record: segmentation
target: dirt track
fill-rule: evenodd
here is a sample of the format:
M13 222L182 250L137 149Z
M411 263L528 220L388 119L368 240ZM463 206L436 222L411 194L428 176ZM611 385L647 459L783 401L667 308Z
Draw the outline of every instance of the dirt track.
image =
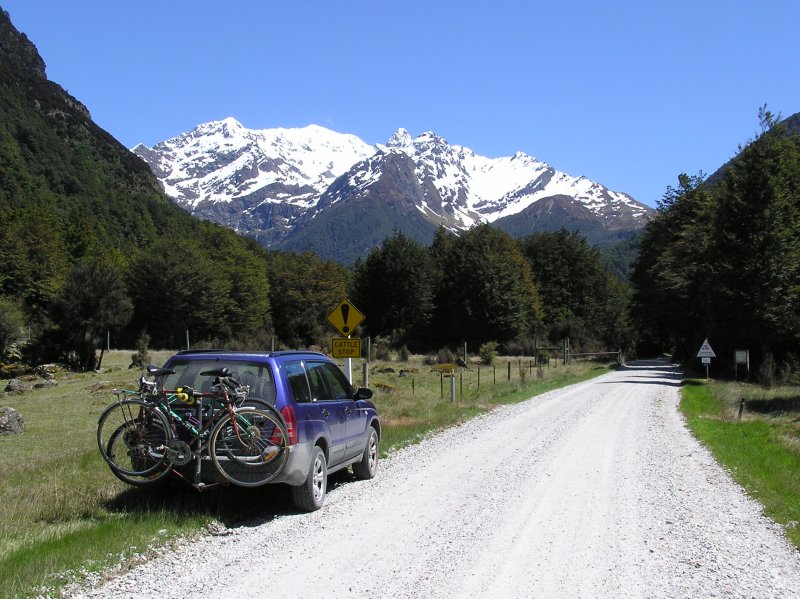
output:
M347 597L790 597L800 596L800 555L783 537L779 527L761 516L759 505L751 501L688 433L677 410L679 374L672 366L656 363L641 364L495 412L439 434L382 462L378 477L374 481L344 483L330 493L323 509L312 514L282 516L259 526L237 529L224 536L211 536L141 566L99 588L77 592L75 596L185 597L200 592L206 596Z

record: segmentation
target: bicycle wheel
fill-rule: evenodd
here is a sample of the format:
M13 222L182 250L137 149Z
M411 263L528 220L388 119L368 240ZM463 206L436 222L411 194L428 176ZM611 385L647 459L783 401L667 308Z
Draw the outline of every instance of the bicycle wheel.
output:
M246 407L235 410L232 417L229 413L223 417L212 430L209 445L209 452L216 468L228 480L236 485L252 487L266 484L277 476L282 470L288 458L288 436L284 423L274 410Z
M109 463L112 472L117 478L130 485L141 487L145 487L154 486L160 483L171 471L172 464L166 459L154 464L156 467L152 469L148 468L145 474L127 474L124 469L122 470ZM107 449L108 454L119 455L120 451L128 451L127 447L123 450L121 446L124 442L124 435L129 429L128 423L124 423L108 438ZM146 460L151 458L136 460L139 465L146 464Z
M165 417L153 404L139 400L125 400L111 405L102 413L98 421L97 438L98 446L103 457L116 475L126 482L132 484L142 483L151 485L157 475L164 476L169 469L169 464L166 458L165 445L172 437L169 425Z

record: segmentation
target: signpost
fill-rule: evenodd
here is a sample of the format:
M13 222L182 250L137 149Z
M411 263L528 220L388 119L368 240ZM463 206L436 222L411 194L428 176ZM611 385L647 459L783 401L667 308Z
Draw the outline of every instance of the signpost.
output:
M344 358L361 358L361 338L332 338L332 356L337 359Z
M738 369L740 365L745 367L748 377L749 375L749 350L745 349L746 350L735 350L735 360L734 364L735 370L735 377L738 381Z
M349 337L353 331L366 317L345 297L328 315L328 320L336 330L340 332L342 336Z
M709 366L712 358L716 358L717 357L715 353L711 347L707 338L706 338L697 354L697 357L701 358L703 363L706 368L706 379L710 378L709 377Z
M352 384L352 357L359 358L361 354L360 338L350 338L351 334L363 321L366 317L347 298L343 298L340 302L328 315L328 321L344 338L332 338L332 354L334 358L344 358L345 362L347 378Z

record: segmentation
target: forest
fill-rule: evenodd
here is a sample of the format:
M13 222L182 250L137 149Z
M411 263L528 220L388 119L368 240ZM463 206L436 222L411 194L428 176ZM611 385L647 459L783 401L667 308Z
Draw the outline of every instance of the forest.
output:
M749 350L753 372L761 381L797 377L800 336L800 137L796 133L798 114L783 122L763 106L759 112L760 133L720 172L710 177L680 175L678 187L668 189L659 205L658 215L645 230L631 277L631 315L637 327L640 353L669 349L680 361L693 358L705 338L710 339L724 371L731 374L735 350Z
M426 248L397 229L351 267L323 260L311 253L274 252L215 224L195 220L166 197L146 164L93 123L85 106L35 68L0 59L0 308L0 362L60 362L82 371L96 368L103 348L227 347L233 349L328 348L334 334L326 315L346 296L367 316L358 332L392 348L428 354L440 348L496 344L501 352L519 354L568 338L574 351L622 350L630 356L670 355L689 362L705 337L712 341L723 373L737 348L751 351L754 377L792 377L798 370L800 267L800 139L795 116L783 122L763 107L760 112L761 132L719 173L711 177L679 175L677 188L667 188L656 216L638 237L624 241L615 255L594 247L580 234L569 229L514 238L486 223L458 233L440 229ZM631 251L638 255L631 266L622 257Z

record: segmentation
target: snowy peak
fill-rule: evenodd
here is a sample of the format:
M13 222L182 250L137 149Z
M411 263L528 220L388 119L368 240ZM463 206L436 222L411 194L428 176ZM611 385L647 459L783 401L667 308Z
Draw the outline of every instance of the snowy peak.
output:
M149 148L141 144L132 150L149 164L171 198L197 216L223 223L268 245L290 237L312 219L324 219L326 210L335 209L338 215L346 205L359 206L358 211L376 203L412 212L433 226L443 225L453 230L463 230L479 222L492 222L517 217L530 220L531 207L542 200L553 198L574 203L577 210L590 214L605 231L640 229L654 212L629 196L582 177L570 176L523 152L500 158L483 157L466 147L451 144L430 130L413 137L406 129L398 128L385 144L370 145L353 135L338 133L313 124L302 128L248 129L232 117L206 124Z
M249 130L232 117L200 125L191 131L157 144L152 148L140 145L132 151L147 161L164 186L166 194L191 211L204 202L228 202L248 197L270 186L283 188L272 200L310 207L333 180L348 169L353 163L374 153L375 149L354 136L337 133L315 125L294 129Z

